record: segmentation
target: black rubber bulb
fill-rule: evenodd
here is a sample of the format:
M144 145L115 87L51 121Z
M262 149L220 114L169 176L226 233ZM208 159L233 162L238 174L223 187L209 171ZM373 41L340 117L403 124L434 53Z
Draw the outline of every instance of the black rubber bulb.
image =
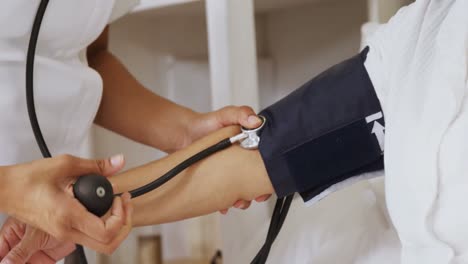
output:
M81 204L84 205L87 210L97 216L100 217L104 215L108 212L112 205L114 196L113 191L112 185L106 177L99 175L93 174L81 176L76 182L73 186L73 190L75 198L80 201Z

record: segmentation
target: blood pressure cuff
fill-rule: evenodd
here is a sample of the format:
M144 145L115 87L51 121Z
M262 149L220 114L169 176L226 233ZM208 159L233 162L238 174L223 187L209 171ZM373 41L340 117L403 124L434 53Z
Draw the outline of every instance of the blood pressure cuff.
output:
M261 139L259 149L274 188L278 197L283 197L298 191L306 202L335 185L348 180L364 173L383 169L383 140L385 123L381 106L364 65L369 48L365 48L360 54L334 66L319 75L283 99L259 113L267 118L266 124L260 135Z

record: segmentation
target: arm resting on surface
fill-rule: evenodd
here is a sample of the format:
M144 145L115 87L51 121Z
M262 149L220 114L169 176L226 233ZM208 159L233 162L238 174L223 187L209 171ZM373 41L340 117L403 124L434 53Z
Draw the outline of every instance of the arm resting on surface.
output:
M229 207L239 199L252 200L261 195L273 193L273 188L268 176L259 152L255 150L245 150L236 144L201 161L192 166L158 189L134 199L134 226L150 225L175 221L212 213ZM111 179L116 192L130 191L151 182L191 156L223 139L236 135L239 131L239 127L229 127L220 130L194 143L187 148L170 155L162 159L128 171Z

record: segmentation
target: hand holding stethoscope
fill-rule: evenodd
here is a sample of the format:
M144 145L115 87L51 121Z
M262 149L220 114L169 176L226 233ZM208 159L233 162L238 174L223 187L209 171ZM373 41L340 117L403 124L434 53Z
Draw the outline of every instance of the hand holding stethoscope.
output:
M101 252L112 252L123 240L131 229L129 225L132 211L129 194L114 198L112 208L107 216L101 219L91 214L75 199L70 194L72 185L80 175L92 173L111 176L119 171L124 165L123 157L119 155L109 159L101 160L88 160L66 155L40 160L14 166L6 167L2 171L2 180L8 188L2 189L2 210L11 216L2 227L0 245L0 259L14 263L54 263L73 251L75 247L73 242L82 244Z

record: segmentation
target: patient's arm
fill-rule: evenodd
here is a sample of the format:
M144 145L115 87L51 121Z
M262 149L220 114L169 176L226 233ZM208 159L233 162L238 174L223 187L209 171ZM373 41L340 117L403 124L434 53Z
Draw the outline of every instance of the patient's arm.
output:
M149 193L134 199L134 226L150 225L174 221L207 214L231 207L238 199L252 200L261 195L273 193L273 188L268 176L259 152L252 150L241 149L238 144L228 148L205 159L192 166L158 189ZM170 155L162 159L128 171L111 179L117 192L130 191L151 182L165 173L187 158L225 138L233 136L239 132L239 127L228 127L212 134L194 143L187 148Z

